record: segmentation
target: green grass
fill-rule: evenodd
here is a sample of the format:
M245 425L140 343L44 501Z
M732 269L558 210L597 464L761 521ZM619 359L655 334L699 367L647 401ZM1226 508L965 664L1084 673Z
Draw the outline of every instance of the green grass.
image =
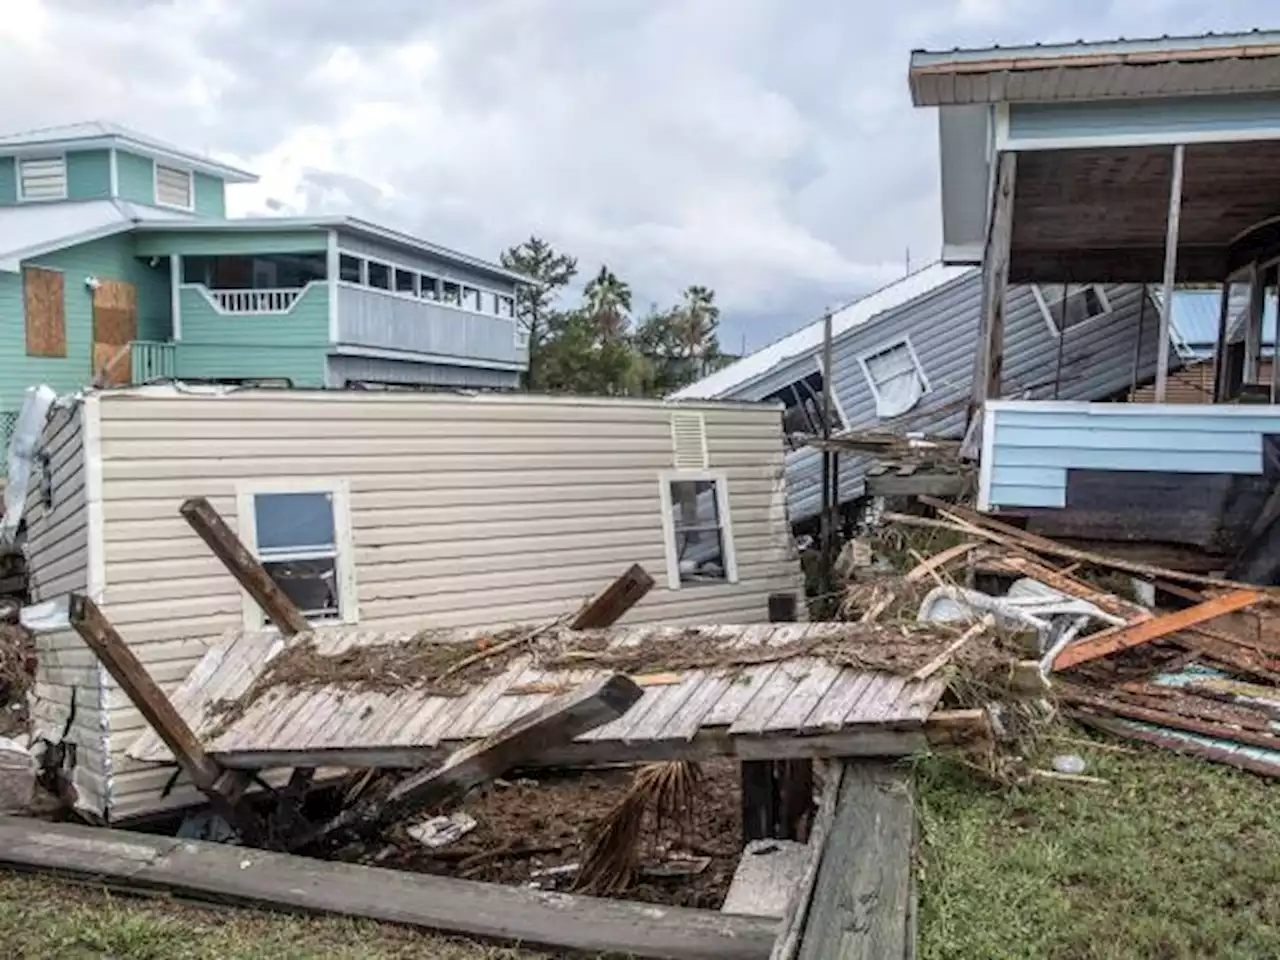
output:
M0 957L29 960L301 960L397 960L428 957L437 960L550 960L546 955L517 949L483 945L392 926L330 917L306 917L232 909L208 909L165 899L142 899L114 895L100 888L69 884L35 876L0 872Z
M1227 768L1154 750L1124 752L1050 741L1052 752L1077 752L1089 761L1088 773L1111 780L1110 786L1043 783L1024 790L1002 790L980 781L958 764L936 757L918 764L918 793L921 818L919 956L923 960L1062 958L1066 960L1246 958L1280 958L1280 792L1272 782Z

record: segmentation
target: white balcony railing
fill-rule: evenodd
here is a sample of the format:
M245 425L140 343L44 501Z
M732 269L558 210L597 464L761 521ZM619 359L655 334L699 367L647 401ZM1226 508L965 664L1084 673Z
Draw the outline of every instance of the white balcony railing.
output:
M199 291L219 313L232 315L251 314L287 314L307 288L235 289L211 289L201 284L183 285Z

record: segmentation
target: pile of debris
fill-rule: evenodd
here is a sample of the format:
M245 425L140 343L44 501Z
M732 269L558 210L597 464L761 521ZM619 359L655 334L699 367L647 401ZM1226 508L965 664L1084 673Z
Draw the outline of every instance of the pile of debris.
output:
M1002 628L1023 651L1004 664L1008 682L1001 691L984 677L953 676L949 696L971 699L964 706L984 705L996 734L1017 738L1027 727L1009 720L1028 716L1027 703L1035 701L1043 719L1063 715L1107 732L1271 776L1280 776L1280 622L1274 590L1076 549L965 508L924 497L936 516L885 513L877 535L881 552L913 564L904 576L866 567L846 589L842 615L868 624L887 621L986 622ZM912 546L911 530L930 532L928 547ZM981 630L964 635L976 644Z

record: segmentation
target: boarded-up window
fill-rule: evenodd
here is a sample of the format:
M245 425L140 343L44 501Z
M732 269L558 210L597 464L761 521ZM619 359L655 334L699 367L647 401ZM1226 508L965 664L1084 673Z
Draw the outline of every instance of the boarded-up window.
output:
M170 206L190 210L193 205L192 175L189 171L157 164L155 170L155 180L156 202L161 205Z
M66 161L64 156L21 159L19 165L19 197L23 201L61 200L67 197Z
M39 357L66 357L66 322L63 273L34 267L27 267L23 272L27 355Z

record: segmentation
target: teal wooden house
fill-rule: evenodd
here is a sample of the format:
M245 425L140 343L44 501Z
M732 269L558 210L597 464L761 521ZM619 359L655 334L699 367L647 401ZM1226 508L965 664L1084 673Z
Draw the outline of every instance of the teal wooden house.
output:
M0 439L7 439L26 387L44 382L62 394L89 384L138 384L162 379L273 382L313 388L369 384L503 389L515 387L527 363L527 345L515 317L515 294L524 277L500 266L367 221L342 216L227 218L226 189L257 180L253 174L111 124L94 122L0 137Z

